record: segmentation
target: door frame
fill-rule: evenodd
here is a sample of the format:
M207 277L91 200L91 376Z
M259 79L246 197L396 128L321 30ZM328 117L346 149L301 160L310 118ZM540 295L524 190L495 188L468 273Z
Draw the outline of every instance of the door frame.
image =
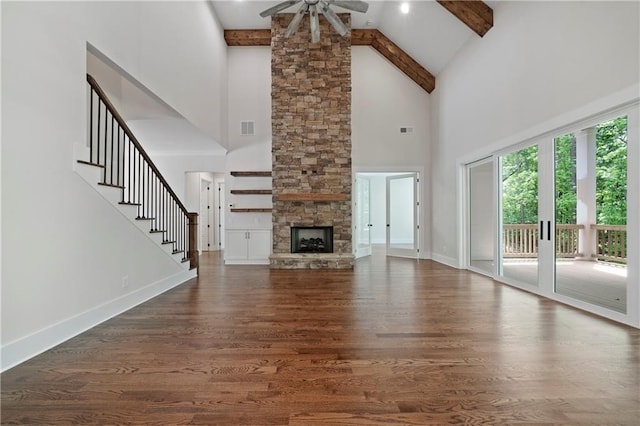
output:
M557 120L550 121L546 130L540 131L544 126L528 131L534 135L518 140L504 140L490 146L486 150L474 153L457 159L458 217L458 268L468 269L468 185L466 170L467 165L488 156L493 155L497 170L497 159L501 154L536 144L547 145L548 149L553 153L553 141L555 137L588 128L623 115L628 115L628 145L627 228L628 235L640 235L640 100L635 100L587 114L583 110L573 121L567 120L568 124L557 126ZM554 281L547 278L555 272L549 268L538 278L543 284L536 288L504 280L497 276L497 268L491 278L503 283L618 322L640 328L640 261L640 238L628 242L628 259L636 259L636 263L628 262L627 289L627 312L622 313L560 294L555 292ZM544 207L540 220L551 220L555 224L554 207ZM499 229L496 229L496 238L499 238ZM555 248L555 238L550 242ZM497 190L495 203L497 207Z
M430 213L429 203L431 199L431 185L430 176L425 175L424 166L382 166L370 167L354 165L352 168L352 181L354 189L357 174L378 174L383 175L394 174L417 173L419 181L418 192L417 198L420 202L417 215L417 224L421 226L418 230L418 259L431 259L431 239L428 227L421 225L430 223L431 218ZM352 219L352 237L353 253L355 256L357 247L356 245L355 220ZM355 211L355 196L352 196L352 211Z

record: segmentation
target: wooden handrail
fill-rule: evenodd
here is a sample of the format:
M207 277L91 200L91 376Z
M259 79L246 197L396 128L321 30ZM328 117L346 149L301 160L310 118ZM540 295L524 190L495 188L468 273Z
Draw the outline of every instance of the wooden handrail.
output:
M126 123L122 116L118 112L113 105L106 94L91 75L87 73L87 81L92 88L94 89L109 111L121 127L127 136L133 143L139 151L142 156L169 192L185 215L189 215L189 212L164 178L133 133Z
M113 104L97 82L91 75L87 74L87 82L90 87L89 161L85 163L104 168L103 181L98 184L122 189L122 204L138 206L138 214L136 219L150 221L150 233L163 232L163 244L173 244L173 254L182 253L182 262L190 261L190 269L198 269L197 239L198 213L189 212L144 149ZM94 93L97 100L96 111L94 115ZM104 152L104 164L102 164L101 147ZM94 160L94 145L97 152Z

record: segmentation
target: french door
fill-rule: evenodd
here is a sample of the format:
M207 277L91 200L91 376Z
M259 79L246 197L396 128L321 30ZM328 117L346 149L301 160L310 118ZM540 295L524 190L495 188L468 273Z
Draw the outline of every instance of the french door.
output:
M355 225L356 258L367 256L372 254L371 237L371 181L369 177L358 175L356 176Z
M418 174L415 172L389 176L386 178L387 196L387 216L386 233L387 255L418 258L418 225L417 221L418 215Z

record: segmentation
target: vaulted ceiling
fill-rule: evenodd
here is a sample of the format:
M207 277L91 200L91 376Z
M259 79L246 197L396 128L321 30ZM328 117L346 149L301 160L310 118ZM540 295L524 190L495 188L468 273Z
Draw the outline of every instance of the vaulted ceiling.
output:
M445 1L425 0L401 2L402 1L369 1L369 10L365 13L352 12L352 45L371 45L404 72L426 91L431 92L435 86L435 77L449 62L462 47L472 39L482 37L493 25L493 9L497 6L497 1ZM225 37L229 45L269 45L270 18L262 18L258 13L281 2L279 1L233 0L213 0L214 9L225 31ZM409 13L403 13L400 7L403 2L409 6ZM283 11L294 13L298 8L294 6ZM349 12L333 5L335 12ZM238 30L259 30L257 31L236 31Z

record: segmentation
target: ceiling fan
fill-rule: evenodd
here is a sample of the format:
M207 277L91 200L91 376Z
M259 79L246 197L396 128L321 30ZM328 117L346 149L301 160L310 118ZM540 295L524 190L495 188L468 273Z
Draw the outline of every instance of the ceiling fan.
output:
M284 10L298 3L302 2L302 4L292 19L284 36L289 38L297 29L304 15L308 12L310 16L311 38L313 43L319 42L320 38L320 34L318 12L322 13L334 28L338 34L342 36L346 35L349 30L337 15L330 7L331 5L358 12L366 13L368 9L368 5L366 2L357 0L346 0L342 1L336 0L287 0L267 9L259 14L263 17L271 16Z

